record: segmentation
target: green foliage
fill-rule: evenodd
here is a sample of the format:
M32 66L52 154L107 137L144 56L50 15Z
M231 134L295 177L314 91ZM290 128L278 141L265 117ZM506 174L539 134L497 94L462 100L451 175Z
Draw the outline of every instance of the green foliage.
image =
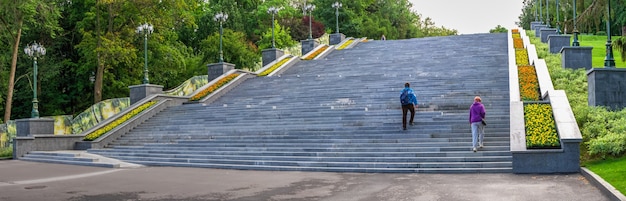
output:
M10 147L0 148L0 158L12 158L13 149L12 146L8 146Z
M259 56L257 54L257 49L253 44L246 40L244 33L240 32L235 32L230 29L224 29L223 34L223 52L224 62L233 63L237 69L249 68L253 68L259 60ZM214 33L201 42L202 46L202 50L205 54L203 61L206 63L217 63L219 60L219 43L220 37L219 33Z
M277 21L275 21L274 35L275 41L275 47L279 49L296 45L296 42L291 38L290 33L288 28L285 28L279 25ZM272 28L270 27L262 34L261 39L258 43L259 49L264 49L271 48L272 44Z
M506 33L509 31L506 28L500 25L496 25L498 26L493 29L489 30L489 33Z

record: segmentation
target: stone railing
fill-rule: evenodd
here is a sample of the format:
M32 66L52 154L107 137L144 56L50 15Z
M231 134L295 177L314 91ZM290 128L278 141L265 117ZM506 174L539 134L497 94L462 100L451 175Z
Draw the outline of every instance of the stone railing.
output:
M582 136L579 129L565 93L563 90L554 90L552 82L545 61L538 58L534 45L530 44L529 40L524 31L520 28L520 33L524 41L524 45L528 51L529 63L535 66L539 83L542 98L550 103L552 107L561 146L559 149L528 149L526 145L526 135L524 119L524 104L520 99L520 95L517 70L511 32L509 30L509 40L508 47L509 51L510 99L510 145L513 158L513 173L569 173L580 172L580 151L579 146L582 141Z

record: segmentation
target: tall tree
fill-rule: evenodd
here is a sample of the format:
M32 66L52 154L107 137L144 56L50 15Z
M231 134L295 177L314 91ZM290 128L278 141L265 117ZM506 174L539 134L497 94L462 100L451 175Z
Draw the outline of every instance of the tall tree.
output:
M18 56L21 39L23 32L40 30L44 37L54 37L59 28L58 23L58 19L60 16L58 9L55 5L56 1L48 0L0 0L0 28L2 35L2 40L6 40L11 46L11 63L8 83L4 117L5 122L10 120L15 81L15 76L17 65Z

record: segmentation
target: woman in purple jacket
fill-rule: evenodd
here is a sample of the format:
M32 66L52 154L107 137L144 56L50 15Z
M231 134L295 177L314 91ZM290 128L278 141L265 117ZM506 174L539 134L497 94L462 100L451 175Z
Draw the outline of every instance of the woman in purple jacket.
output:
M484 126L482 122L482 121L485 117L485 109L481 99L478 95L474 98L474 102L470 108L470 112L469 119L471 125L472 135L472 149L475 153L477 150L477 143L481 149L483 146L484 130Z

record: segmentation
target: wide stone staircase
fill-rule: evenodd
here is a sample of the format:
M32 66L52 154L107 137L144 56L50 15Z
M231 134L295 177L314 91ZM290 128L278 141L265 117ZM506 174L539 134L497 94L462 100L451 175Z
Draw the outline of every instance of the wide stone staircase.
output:
M87 152L141 165L219 168L253 170L331 171L336 172L427 172L440 173L511 172L512 161L509 143L509 110L507 34L473 34L467 35L401 40L373 41L359 43L355 48L334 51L322 59L299 62L279 76L251 78L210 104L192 103L166 109L102 149L91 149ZM477 152L471 152L471 133L468 121L468 109L476 95L481 96L486 107L488 123L484 147ZM399 95L405 82L410 82L420 102L415 118L415 124L402 131Z

